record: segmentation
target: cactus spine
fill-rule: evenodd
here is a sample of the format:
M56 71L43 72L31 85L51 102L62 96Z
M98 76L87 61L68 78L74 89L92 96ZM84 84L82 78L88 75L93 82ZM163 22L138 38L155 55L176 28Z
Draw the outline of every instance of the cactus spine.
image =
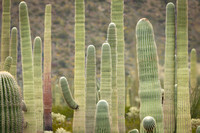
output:
M104 100L100 100L97 104L96 114L95 129L95 133L111 133L110 123L109 118L109 107L108 103Z
M69 87L67 79L65 77L61 77L59 81L60 87L61 87L63 96L66 102L69 106L70 108L74 109L78 109L79 107L77 103L75 102L73 98L70 90Z
M117 62L117 37L116 39L117 32L116 25L114 23L110 23L108 28L107 39L108 43L110 44L111 50L112 67L112 91L111 102L112 107L111 107L112 109L110 110L112 117L111 127L111 131L114 133L118 133L119 132L118 127L118 99L117 82L117 73L116 69L118 68L116 68Z
M29 112L24 113L25 119L28 123L28 127L24 129L24 132L27 133L35 133L36 131L36 126L35 107L35 101L34 86L33 69L32 52L32 48L30 32L30 28L28 12L27 6L25 2L23 1L22 1L19 6L19 15L20 25L19 23L20 29L20 34L21 40L20 38L21 44L22 65L23 77L23 86L24 100L25 100L28 111Z
M175 131L175 100L174 102L175 90L175 7L173 3L168 3L166 7L166 27L165 32L166 36L165 55L165 70L164 87L165 93L164 97L165 97L163 109L164 113L164 129L166 133L174 133Z
M7 56L9 56L9 52L10 36L10 18L11 20L10 12L11 4L11 0L2 0L2 8L3 6L2 13L2 24L1 39L1 60L2 68L4 63L4 62Z
M34 63L33 61L34 67L34 84L35 94L36 104L35 102L36 110L36 114L37 128L37 132L39 132L43 131L43 96L42 79L42 42L40 37L36 37L34 40L34 48L33 53L34 51L33 57L34 55L33 59Z
M8 56L5 60L3 70L9 72L10 72L11 65L13 61L12 57L10 56Z
M52 5L48 4L45 9L45 23L44 40L44 91L43 95L44 103L44 126L45 130L50 131L52 130L52 120L51 115L52 105L52 101L51 84L51 6Z
M93 45L89 45L87 49L87 58L86 75L86 113L86 119L85 124L86 122L86 128L85 132L88 133L92 133L94 130L95 117L96 103L96 71L96 54L95 47Z
M6 72L0 72L0 103L1 101L0 108L0 132L3 133L9 133L13 132L15 133L19 133L23 132L23 118L21 104L22 100L21 99L21 94L18 86L14 78L10 73Z
M74 97L80 106L80 108L79 110L74 112L73 127L73 132L76 133L84 133L85 129L85 7L84 0L75 0L75 65L74 74L75 72L74 79Z
M111 101L112 93L112 75L111 58L111 52L110 45L108 43L104 43L102 46L101 63L101 78L100 85L101 99L103 99L107 101L109 106L109 109L112 110L111 105L112 105ZM110 119L111 121L111 115L110 117L111 113L110 115L109 113Z
M17 53L18 39L18 31L16 27L13 27L11 31L11 35L10 46L10 52L9 52L11 57L13 58L13 62L12 63L10 72L14 77L17 81L17 57L18 57L17 55L18 51Z
M115 23L117 28L117 56L118 54L117 61L117 80L118 98L118 123L119 131L120 133L124 133L125 131L125 117L124 119L125 111L125 75L124 58L124 50L125 46L124 41L124 20L123 16L124 8L124 0L112 0L111 3L111 22Z
M177 86L177 128L176 132L179 133L190 133L191 131L191 121L190 110L189 91L189 80L188 61L188 12L187 14L188 6L188 1L186 0L177 0Z
M154 38L153 28L150 22L145 18L142 18L137 24L136 29L137 55L138 59L139 77L139 81L140 88L139 86L140 102L140 121L141 119L142 121L145 116L150 116L154 117L157 123L157 128L156 133L163 133L163 115L161 101L162 97L161 96L161 89L160 82L158 78L157 50ZM140 128L142 133L144 132L142 128Z

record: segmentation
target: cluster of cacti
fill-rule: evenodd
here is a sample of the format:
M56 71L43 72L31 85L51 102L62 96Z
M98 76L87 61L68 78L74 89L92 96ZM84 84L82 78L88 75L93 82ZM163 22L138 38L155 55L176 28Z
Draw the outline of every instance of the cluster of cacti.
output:
M139 85L140 105L140 120L143 120L145 116L150 116L154 117L157 123L157 127L156 132L159 133L163 133L163 114L161 102L161 89L160 82L158 78L158 67L157 60L158 60L155 41L154 39L154 35L152 26L150 22L145 18L143 18L137 23L136 30L137 51L138 62L139 74ZM140 132L142 133L144 132L143 128L140 128Z
M19 88L14 78L10 73L2 71L1 73L0 71L0 103L1 101L0 108L0 132L3 133L11 133L9 132L19 133L23 132L23 117L21 105L22 104L21 93Z

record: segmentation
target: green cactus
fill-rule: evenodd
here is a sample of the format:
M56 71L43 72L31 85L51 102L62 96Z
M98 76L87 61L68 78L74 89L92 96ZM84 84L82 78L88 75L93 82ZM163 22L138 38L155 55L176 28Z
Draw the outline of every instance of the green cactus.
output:
M196 130L196 133L200 133L200 126L198 126Z
M0 103L1 101L0 108L0 132L3 133L19 133L23 132L23 117L21 105L22 103L21 97L21 93L16 81L15 80L13 76L10 73L2 71L0 73L0 80L1 78L0 87Z
M97 104L96 114L95 129L95 133L111 133L111 130L109 118L109 107L108 103L104 100L100 100Z
M111 52L110 45L107 43L103 43L102 47L101 60L101 78L100 85L101 99L103 99L107 101L109 106L109 110L112 110L112 105L111 101L112 93L112 74L111 57ZM111 113L109 115L110 117L111 122L112 120Z
M110 44L111 50L112 67L112 90L111 103L112 109L109 111L111 111L112 119L111 130L113 133L117 133L119 132L118 127L118 99L117 82L117 72L116 68L117 70L116 64L117 66L117 37L116 39L117 32L116 25L114 23L110 23L108 28L107 39L108 43Z
M4 63L4 62L7 56L9 56L9 52L10 36L10 23L11 17L10 12L11 4L11 0L2 0L2 24L1 39L1 60L2 68Z
M160 82L158 78L158 66L157 61L158 59L157 54L157 50L154 38L153 28L151 24L146 18L141 18L137 24L136 29L137 54L138 60L139 76L139 80L140 108L140 121L141 119L142 121L145 116L150 116L154 117L157 123L157 128L156 132L159 133L163 133L163 114L161 102L162 98L161 93L161 89ZM143 128L139 128L141 129L141 133L144 133Z
M52 99L51 82L51 6L52 5L48 4L45 9L45 22L44 39L44 81L43 79L44 85L43 97L44 99L44 129L47 131L51 131L52 129L52 120L51 116L52 104Z
M24 133L36 133L36 126L35 107L35 98L34 87L33 68L32 49L31 39L30 32L30 28L28 12L27 6L25 2L23 1L22 1L19 6L19 22L20 32L21 50L22 62L23 80L23 92L24 100L26 103L28 111L25 113L24 114L25 120L27 121L28 125L28 127L24 129Z
M131 130L127 133L138 133L140 132L136 129L132 129L134 130Z
M148 133L155 133L156 126L156 122L154 118L150 116L146 116L142 121L143 126L144 130Z
M3 70L9 72L10 72L11 67L13 60L14 59L10 56L8 56L5 60Z
M34 45L33 54L34 52L33 57L34 55L33 59L34 63L33 61L34 67L34 81L35 97L36 114L37 127L37 131L39 132L43 131L43 95L42 78L42 42L40 37L36 37L34 40Z
M18 31L16 27L13 27L11 31L11 37L10 44L10 48L9 52L11 57L13 58L13 62L12 63L10 72L15 78L17 81L17 56L18 50L17 52L18 40Z
M174 133L175 131L175 103L174 99L175 91L175 52L175 8L174 4L170 2L170 3L167 4L166 9L166 28L165 33L166 37L165 54L165 70L164 87L165 92L163 109L164 117L164 131L168 133Z
M79 107L79 105L75 102L73 98L70 90L69 87L67 79L65 77L61 77L59 81L60 87L61 87L63 96L66 102L70 108L74 109L78 109Z
M120 133L124 133L125 131L125 93L125 68L124 63L125 65L124 58L124 48L125 50L124 35L124 0L111 0L111 22L115 23L117 28L117 79L118 97L118 125L119 131Z
M188 61L188 1L186 0L177 0L177 121L176 132L179 133L190 133L191 131L191 120L190 109L189 90L189 80Z
M75 59L74 78L74 97L78 104L79 104L80 108L79 110L74 112L73 127L73 132L76 133L84 133L85 131L85 5L84 0L75 0Z
M85 111L86 117L86 122L85 120L86 125L85 132L88 133L92 133L94 130L95 115L96 105L96 72L96 54L95 47L93 45L89 45L87 49L87 56L86 73L86 113Z

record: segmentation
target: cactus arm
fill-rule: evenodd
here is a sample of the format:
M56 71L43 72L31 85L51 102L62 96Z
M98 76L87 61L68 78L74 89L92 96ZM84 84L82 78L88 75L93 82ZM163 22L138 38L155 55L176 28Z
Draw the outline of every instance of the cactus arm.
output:
M3 65L5 60L8 55L9 57L9 52L10 36L10 21L11 17L10 12L11 4L11 0L2 0L2 8L3 6L2 13L2 24L1 39L1 64Z
M13 60L14 59L10 56L8 56L5 60L3 70L9 72L10 72L11 67Z
M24 99L26 103L27 107L27 109L30 111L26 113L24 113L24 116L26 120L28 122L28 126L25 130L24 128L24 133L31 133L29 132L35 133L36 131L36 126L35 107L35 103L34 86L33 71L32 46L31 41L30 28L28 12L27 6L25 2L23 1L22 1L19 6L19 18L20 22L19 23L20 30L21 52L22 62L23 80L23 87Z
M200 133L200 126L198 126L196 130L196 133Z
M125 68L124 63L125 65L124 58L124 51L125 47L124 38L124 16L123 18L124 12L124 0L111 0L111 22L115 23L117 28L117 79L118 97L118 123L119 131L120 133L124 133L125 131L125 93Z
M151 116L154 117L157 123L157 133L163 133L163 114L161 101L162 99L160 82L158 78L157 50L154 38L153 28L150 22L145 18L141 19L140 19L136 26L136 41L138 62L139 78L139 82L140 108L140 120L144 120L142 119L147 116ZM142 128L140 128L142 133L144 132Z
M155 133L156 126L156 122L154 118L150 116L146 116L142 121L143 126L144 130L148 133Z
M27 108L24 100L22 100L22 110L25 112L27 112Z
M59 81L60 87L61 87L63 96L66 102L69 106L69 107L73 109L77 109L80 107L78 105L74 100L71 94L71 91L70 91L68 83L66 78L65 77L61 77Z
M94 131L95 116L96 104L96 90L97 92L96 85L96 54L95 47L93 45L89 45L87 49L87 55L86 72L86 122L86 128L85 132L88 133L90 133Z
M9 52L11 57L13 58L13 62L12 63L10 72L15 78L17 81L17 54L18 50L17 52L18 40L18 31L16 27L13 27L11 31L11 35L10 46L10 52Z
M174 100L175 90L175 51L175 7L173 3L168 3L166 7L166 28L165 32L166 36L165 55L165 70L164 87L165 93L164 97L165 97L163 108L164 114L164 128L165 132L170 133L174 133L175 131L175 104Z
M35 104L36 108L36 112L37 128L38 133L39 131L43 131L43 96L42 79L42 42L40 37L36 37L34 40L33 58L34 70L34 83L35 95L36 102Z

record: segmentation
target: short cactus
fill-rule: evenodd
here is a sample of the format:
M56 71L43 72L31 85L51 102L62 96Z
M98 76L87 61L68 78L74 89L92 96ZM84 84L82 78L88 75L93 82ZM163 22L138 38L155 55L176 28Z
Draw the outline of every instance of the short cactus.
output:
M138 133L140 132L136 129L133 129L128 132L129 133Z
M196 130L196 133L200 133L200 126L198 126Z
M95 133L110 133L111 131L109 117L109 106L107 102L108 101L102 100L101 100L97 103L96 116L95 129Z
M64 98L66 102L69 106L69 107L73 109L77 109L80 107L78 105L74 100L71 94L71 91L70 91L68 83L66 78L65 77L61 77L59 81L60 86L62 90Z
M10 72L11 67L13 60L11 56L9 56L5 59L4 66L3 70L9 72Z
M3 133L10 133L12 132L19 133L23 132L23 118L21 105L22 105L21 93L16 81L15 80L13 76L9 73L4 71L2 72L0 72L0 94L0 116L0 132Z
M150 116L146 116L143 120L142 122L143 126L143 127L147 133L153 133L154 129L155 127L156 129L156 122L154 118Z

